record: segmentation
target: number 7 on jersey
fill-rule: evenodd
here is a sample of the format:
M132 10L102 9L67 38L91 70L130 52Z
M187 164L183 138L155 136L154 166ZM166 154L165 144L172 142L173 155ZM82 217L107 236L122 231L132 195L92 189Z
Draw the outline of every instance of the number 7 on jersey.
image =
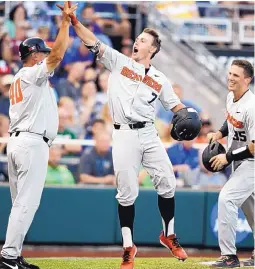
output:
M23 95L21 90L21 86L20 79L19 77L17 80L12 83L9 91L9 96L11 104L12 105L16 104L22 101L23 99Z
M153 98L149 101L148 102L149 104L153 102L157 97L157 93L156 95L153 91L152 94Z

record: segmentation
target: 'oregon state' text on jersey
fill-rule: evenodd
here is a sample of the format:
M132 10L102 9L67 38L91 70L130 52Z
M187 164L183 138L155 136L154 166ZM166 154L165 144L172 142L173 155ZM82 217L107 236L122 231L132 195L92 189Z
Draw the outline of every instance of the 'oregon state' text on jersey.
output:
M155 119L155 114L156 100L159 99L166 110L170 110L177 105L180 104L180 100L174 92L170 83L164 74L151 65L149 70L146 75L144 65L138 63L130 58L107 46L103 55L99 60L111 73L109 77L108 86L109 109L114 123L124 124L129 123L142 121L149 122L153 122Z

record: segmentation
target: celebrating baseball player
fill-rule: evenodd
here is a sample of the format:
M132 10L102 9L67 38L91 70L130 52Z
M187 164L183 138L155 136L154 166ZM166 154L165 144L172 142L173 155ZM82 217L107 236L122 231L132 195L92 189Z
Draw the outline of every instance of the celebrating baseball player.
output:
M0 269L38 269L38 266L27 263L21 255L22 247L24 239L39 206L46 176L49 153L49 147L57 134L58 124L58 113L56 99L53 91L49 83L48 78L53 75L53 71L60 63L68 46L70 21L69 14L76 10L77 4L69 8L66 1L63 10L63 17L60 29L52 50L48 47L42 39L36 37L27 39L20 44L19 51L23 66L15 76L9 91L10 103L10 108L9 112L10 118L10 140L7 147L8 161L8 168L12 202L12 209L10 214L5 243L1 252Z
M219 196L218 211L218 223L219 231L218 235L221 252L221 258L212 265L216 267L224 267L229 268L240 267L240 263L236 253L235 241L238 216L238 208L241 207L253 232L254 232L254 145L255 133L254 118L255 96L248 87L254 75L254 69L250 62L243 60L234 60L228 74L228 93L226 106L227 108L227 118L221 129L215 133L208 134L209 141L216 141L226 136L228 137L228 149L226 154L220 154L211 158L210 162L212 168L216 171L221 169L232 162L233 173L230 178L221 191ZM243 263L245 265L254 266L254 253L251 258Z
M146 28L136 39L133 48L132 57L130 58L107 46L98 40L95 35L78 21L74 14L71 14L71 21L77 34L84 43L84 45L97 55L98 60L111 72L108 84L109 109L114 123L113 140L113 160L118 192L117 196L119 217L123 241L124 253L120 269L134 269L134 260L137 250L133 242L133 226L135 214L134 203L139 193L138 176L141 164L147 170L151 177L158 194L158 204L163 223L163 231L160 237L160 242L171 251L176 258L184 261L188 256L179 243L174 231L174 216L175 202L174 198L176 182L172 166L165 149L161 142L154 124L156 100L160 100L166 110L172 110L176 115L176 119L189 119L188 115L197 115L196 111L184 107L174 92L166 76L150 64L151 60L160 50L161 42L157 32L152 29ZM193 125L186 128L187 132L183 131L176 120L175 125L176 132L187 135L191 139L197 135L200 129L193 133ZM194 124L200 124L200 119L195 117ZM192 129L190 134L188 129Z

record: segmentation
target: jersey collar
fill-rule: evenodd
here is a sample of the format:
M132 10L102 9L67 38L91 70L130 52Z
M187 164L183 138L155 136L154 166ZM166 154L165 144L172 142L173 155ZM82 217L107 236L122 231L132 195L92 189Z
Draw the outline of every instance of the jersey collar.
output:
M233 97L233 103L235 103L239 101L246 93L250 91L249 88L240 96L240 98L236 100L235 101Z

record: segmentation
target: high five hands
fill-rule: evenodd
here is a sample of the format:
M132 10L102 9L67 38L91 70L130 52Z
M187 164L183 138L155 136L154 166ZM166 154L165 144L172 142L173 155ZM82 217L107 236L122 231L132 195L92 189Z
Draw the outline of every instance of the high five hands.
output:
M77 18L76 17L73 12L77 9L78 3L72 6L71 7L71 2L69 1L65 1L64 4L64 6L62 6L58 4L55 5L63 12L63 16L67 16L70 17L72 25L75 26L78 22Z

